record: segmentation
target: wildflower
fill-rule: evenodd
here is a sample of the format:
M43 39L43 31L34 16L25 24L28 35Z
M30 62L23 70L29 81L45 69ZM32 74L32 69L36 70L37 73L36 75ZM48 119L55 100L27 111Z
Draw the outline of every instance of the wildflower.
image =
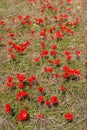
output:
M39 88L38 86L38 91L41 92L45 91L44 90L44 89L41 85Z
M70 51L66 51L63 53L67 56L68 56L72 53Z
M31 77L27 79L27 81L32 83L33 81L33 79Z
M25 75L19 73L17 76L17 79L20 81L24 81L26 79Z
M20 100L24 97L28 97L29 94L27 92L21 91L17 93L16 100Z
M60 65L60 61L61 63L60 59L57 59L55 62L56 65Z
M42 68L44 69L44 72L47 72L47 67Z
M11 53L13 54L10 54L10 56L13 60L15 58L15 54Z
M67 73L65 73L61 76L65 79L68 77Z
M56 49L57 47L58 46L54 44L53 46L52 44L52 49Z
M10 88L13 88L14 86L14 82L10 81L12 82L7 81L6 85Z
M22 89L24 86L24 84L21 80L19 84L18 83L18 88Z
M43 114L39 114L36 116L40 119L43 119L44 117L44 115Z
M5 106L5 109L6 113L10 113L11 111L11 107L9 103L8 102Z
M65 86L61 86L61 91L66 91L66 87Z
M25 110L21 110L18 116L18 121L20 121L27 120L29 116L28 112Z
M11 82L13 80L12 76L8 76L8 79L7 77L8 82Z
M69 113L65 114L65 116L66 120L71 121L72 121L74 117L73 114Z
M62 14L62 16L60 16L64 19L67 19L68 15L66 14Z
M53 72L54 68L52 67L47 67L49 68L45 67L44 68L44 72Z
M48 60L50 64L54 64L54 61L50 59Z
M50 53L51 55L56 56L57 52L55 50L51 50Z
M11 41L8 42L9 45L12 45L15 44Z
M45 37L46 35L46 28L44 28L42 32L40 33L40 37L41 36Z
M25 21L30 19L30 16L28 15L27 14L24 18Z
M53 16L56 21L58 17L57 15L56 15L54 16Z
M0 40L1 42L3 38L0 36Z
M43 96L39 96L38 99L39 104L40 103L44 103L44 97Z
M79 76L81 72L78 70L74 69L73 71L72 69L72 75L77 76Z
M44 50L45 48L45 42L43 40L41 43L41 46Z
M87 62L85 62L85 67L87 67Z
M69 54L67 57L67 60L71 60L72 58L71 54L70 56Z
M8 51L11 52L13 51L13 48L8 48Z
M28 78L27 81L31 83L36 80L36 76L32 76Z
M9 35L10 37L14 37L14 33L10 33Z
M69 66L64 66L62 67L65 72L69 70L70 69Z
M34 76L31 76L31 77L33 81L36 80L36 76L32 75Z
M23 19L21 22L22 26L23 25L26 23Z
M45 50L41 51L40 56L41 54L41 57L47 56L48 54L48 50Z
M14 21L16 19L14 17L10 20Z
M70 0L66 0L67 3L68 1L68 3L72 1Z
M26 41L25 46L26 47L30 46L31 42L30 41Z
M22 15L18 15L18 19L22 20L20 19L22 19Z
M27 25L30 26L31 25L31 21L26 22Z
M76 52L77 57L78 55L79 57L81 53L78 49Z
M43 19L39 18L38 17L37 22L39 25L43 24Z
M57 39L61 39L63 36L62 32L56 32L56 35Z
M46 106L50 107L51 104L50 101L46 101Z
M38 57L33 60L37 63L40 61L40 58Z
M56 78L58 78L59 74L55 73L54 76Z
M4 25L6 23L4 21L0 21L0 25Z
M53 96L52 98L51 96L51 101L54 105L58 103L58 99L57 96Z
M31 34L34 34L35 33L34 30L31 30Z

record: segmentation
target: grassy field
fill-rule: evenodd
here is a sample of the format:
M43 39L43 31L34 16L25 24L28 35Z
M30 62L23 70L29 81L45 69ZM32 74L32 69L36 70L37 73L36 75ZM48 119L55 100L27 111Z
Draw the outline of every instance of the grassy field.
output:
M36 1L32 0L0 0L0 130L87 130L87 15L87 2L79 0L75 1L75 0L37 0ZM25 110L28 114L28 118L20 121L18 118L21 110ZM68 113L72 113L73 118L68 119L64 116ZM17 95L21 91L27 94ZM10 104L9 111L6 104ZM48 100L51 106L48 106L47 102ZM55 95L57 99L52 100ZM40 96L45 99L42 100Z

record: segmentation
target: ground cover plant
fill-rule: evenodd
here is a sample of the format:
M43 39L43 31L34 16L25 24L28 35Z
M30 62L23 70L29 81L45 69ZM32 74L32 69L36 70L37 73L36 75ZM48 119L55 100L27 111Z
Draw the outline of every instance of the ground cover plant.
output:
M87 1L73 0L16 0L10 0L6 1L4 0L0 0L0 130L86 130L87 128L87 78L87 56L86 19L87 21L86 14L87 10L86 5Z

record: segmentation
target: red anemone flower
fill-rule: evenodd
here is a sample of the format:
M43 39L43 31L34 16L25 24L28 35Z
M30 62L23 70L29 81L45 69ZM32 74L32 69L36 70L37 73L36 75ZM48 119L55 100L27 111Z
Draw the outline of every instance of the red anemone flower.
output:
M10 113L11 111L11 107L9 103L8 102L5 106L5 109L6 113Z
M50 101L46 101L46 106L50 107L51 104Z
M51 101L54 105L58 103L58 99L57 96L53 96L52 98L51 96Z
M43 119L44 117L44 115L43 114L39 114L36 116L40 119Z
M41 85L39 88L38 86L38 91L41 92L45 91L44 90L44 89Z
M66 120L71 121L72 121L74 117L73 114L69 113L65 114L65 116Z
M56 35L57 39L61 39L63 36L62 32L56 32Z
M65 86L61 86L61 91L66 91L66 87Z
M18 121L20 121L27 120L29 116L28 112L25 110L21 110L18 116Z
M44 103L44 97L43 96L39 96L38 99L39 104L40 103Z

